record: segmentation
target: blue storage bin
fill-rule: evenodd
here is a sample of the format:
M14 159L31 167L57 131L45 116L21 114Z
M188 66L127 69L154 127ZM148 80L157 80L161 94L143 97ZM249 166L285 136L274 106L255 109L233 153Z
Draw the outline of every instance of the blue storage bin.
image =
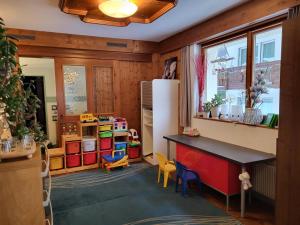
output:
M117 150L126 149L127 143L125 142L115 142L115 150Z

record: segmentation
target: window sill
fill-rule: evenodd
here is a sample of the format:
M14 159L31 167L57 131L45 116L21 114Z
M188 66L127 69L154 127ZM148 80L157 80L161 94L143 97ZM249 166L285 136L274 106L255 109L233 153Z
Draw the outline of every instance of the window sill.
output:
M270 127L263 125L253 125L240 122L227 120L223 119L206 118L198 116L194 116L193 118L198 119L212 121L227 123L235 124L251 127L266 128L264 129L278 130L278 127L274 128L270 128Z

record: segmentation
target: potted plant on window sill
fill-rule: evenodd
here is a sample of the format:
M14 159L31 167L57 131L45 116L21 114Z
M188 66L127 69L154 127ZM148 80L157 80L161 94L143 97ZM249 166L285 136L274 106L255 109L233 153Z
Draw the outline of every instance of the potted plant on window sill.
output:
M203 109L203 113L202 111L203 118L209 118L210 116L211 106L211 102L206 102L205 104L204 102Z
M221 95L217 94L216 93L213 99L212 99L210 103L211 105L211 112L212 118L219 118L220 113L221 109L221 107L220 106L225 103L226 103L226 100L221 97Z
M248 92L247 95L248 101L250 101L250 107L246 109L244 116L244 123L253 125L257 125L261 123L263 119L263 115L259 107L264 103L261 99L261 95L264 94L268 94L268 90L266 86L266 82L264 78L264 72L261 70L256 76L254 84L250 87Z

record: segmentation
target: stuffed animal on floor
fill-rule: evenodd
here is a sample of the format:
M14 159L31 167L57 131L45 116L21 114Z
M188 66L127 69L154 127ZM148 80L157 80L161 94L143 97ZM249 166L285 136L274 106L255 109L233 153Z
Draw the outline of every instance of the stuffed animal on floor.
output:
M250 176L248 172L244 172L239 175L239 179L242 183L243 189L246 190L247 190L252 187L252 184L250 182Z

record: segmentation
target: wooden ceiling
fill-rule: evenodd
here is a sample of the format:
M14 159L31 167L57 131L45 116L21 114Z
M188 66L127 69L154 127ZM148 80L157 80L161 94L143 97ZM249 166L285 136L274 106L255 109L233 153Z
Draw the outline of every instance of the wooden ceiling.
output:
M127 18L121 18L123 19L109 17L101 12L98 8L99 3L103 0L60 0L59 6L62 11L69 14L78 15L82 21L89 23L93 23L97 24L113 26L127 26L131 23L143 23L147 24L152 22L176 6L177 0L132 0L138 7L138 11L133 15Z

